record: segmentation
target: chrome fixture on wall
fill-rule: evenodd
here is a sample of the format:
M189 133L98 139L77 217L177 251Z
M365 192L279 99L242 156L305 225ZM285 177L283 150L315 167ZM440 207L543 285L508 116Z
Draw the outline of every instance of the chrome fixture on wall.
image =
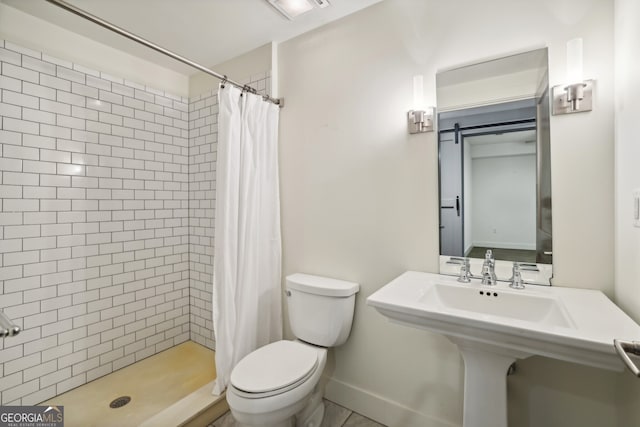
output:
M567 80L568 84L553 86L553 115L592 111L592 96L594 80L583 80L583 45L581 37L567 41Z
M409 111L407 116L408 124L408 129L410 134L429 132L434 130L435 107L425 107L424 104L423 75L417 75L413 77L413 109Z
M410 134L429 132L434 130L433 125L434 109L435 108L431 107L426 109L428 111L420 110L410 110L408 113L408 125Z
M0 337L4 338L5 337L18 335L21 330L19 326L15 325L4 313L4 312L0 310Z

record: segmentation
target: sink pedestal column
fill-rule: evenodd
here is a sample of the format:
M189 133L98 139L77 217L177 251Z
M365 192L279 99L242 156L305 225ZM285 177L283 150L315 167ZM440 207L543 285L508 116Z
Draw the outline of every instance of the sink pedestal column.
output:
M449 337L459 348L463 357L465 369L463 427L507 427L507 385L506 378L509 367L518 359L522 359L531 356L527 353L513 352L488 345L484 346L477 343L466 345L466 340L458 338Z

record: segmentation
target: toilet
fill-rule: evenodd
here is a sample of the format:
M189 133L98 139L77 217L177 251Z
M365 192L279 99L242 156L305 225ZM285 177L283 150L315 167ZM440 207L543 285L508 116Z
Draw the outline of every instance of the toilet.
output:
M296 427L319 427L325 414L319 382L326 363L328 347L340 346L348 339L352 324L356 294L360 286L356 283L299 273L286 276L286 292L290 325L297 339L293 341L282 340L263 346L243 358L232 371L226 397L233 416L241 426Z

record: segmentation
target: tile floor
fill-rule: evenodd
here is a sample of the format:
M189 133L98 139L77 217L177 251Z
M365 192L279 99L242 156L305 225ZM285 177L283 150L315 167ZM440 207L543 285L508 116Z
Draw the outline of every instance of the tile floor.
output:
M325 415L321 427L386 427L382 425L348 409L338 405L325 399ZM236 427L237 424L229 411L217 419L207 427Z

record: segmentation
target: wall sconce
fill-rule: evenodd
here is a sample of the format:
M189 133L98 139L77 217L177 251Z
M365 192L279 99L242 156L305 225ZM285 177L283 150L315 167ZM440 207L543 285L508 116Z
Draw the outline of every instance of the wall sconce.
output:
M408 129L410 134L422 133L432 131L434 130L433 122L435 114L435 107L424 107L424 100L423 79L423 75L417 75L413 77L413 109L409 111L407 116L408 120Z
M592 111L592 95L594 80L583 80L583 45L581 37L567 41L567 78L568 84L562 85L554 86L552 91L553 99L552 115L556 115Z

